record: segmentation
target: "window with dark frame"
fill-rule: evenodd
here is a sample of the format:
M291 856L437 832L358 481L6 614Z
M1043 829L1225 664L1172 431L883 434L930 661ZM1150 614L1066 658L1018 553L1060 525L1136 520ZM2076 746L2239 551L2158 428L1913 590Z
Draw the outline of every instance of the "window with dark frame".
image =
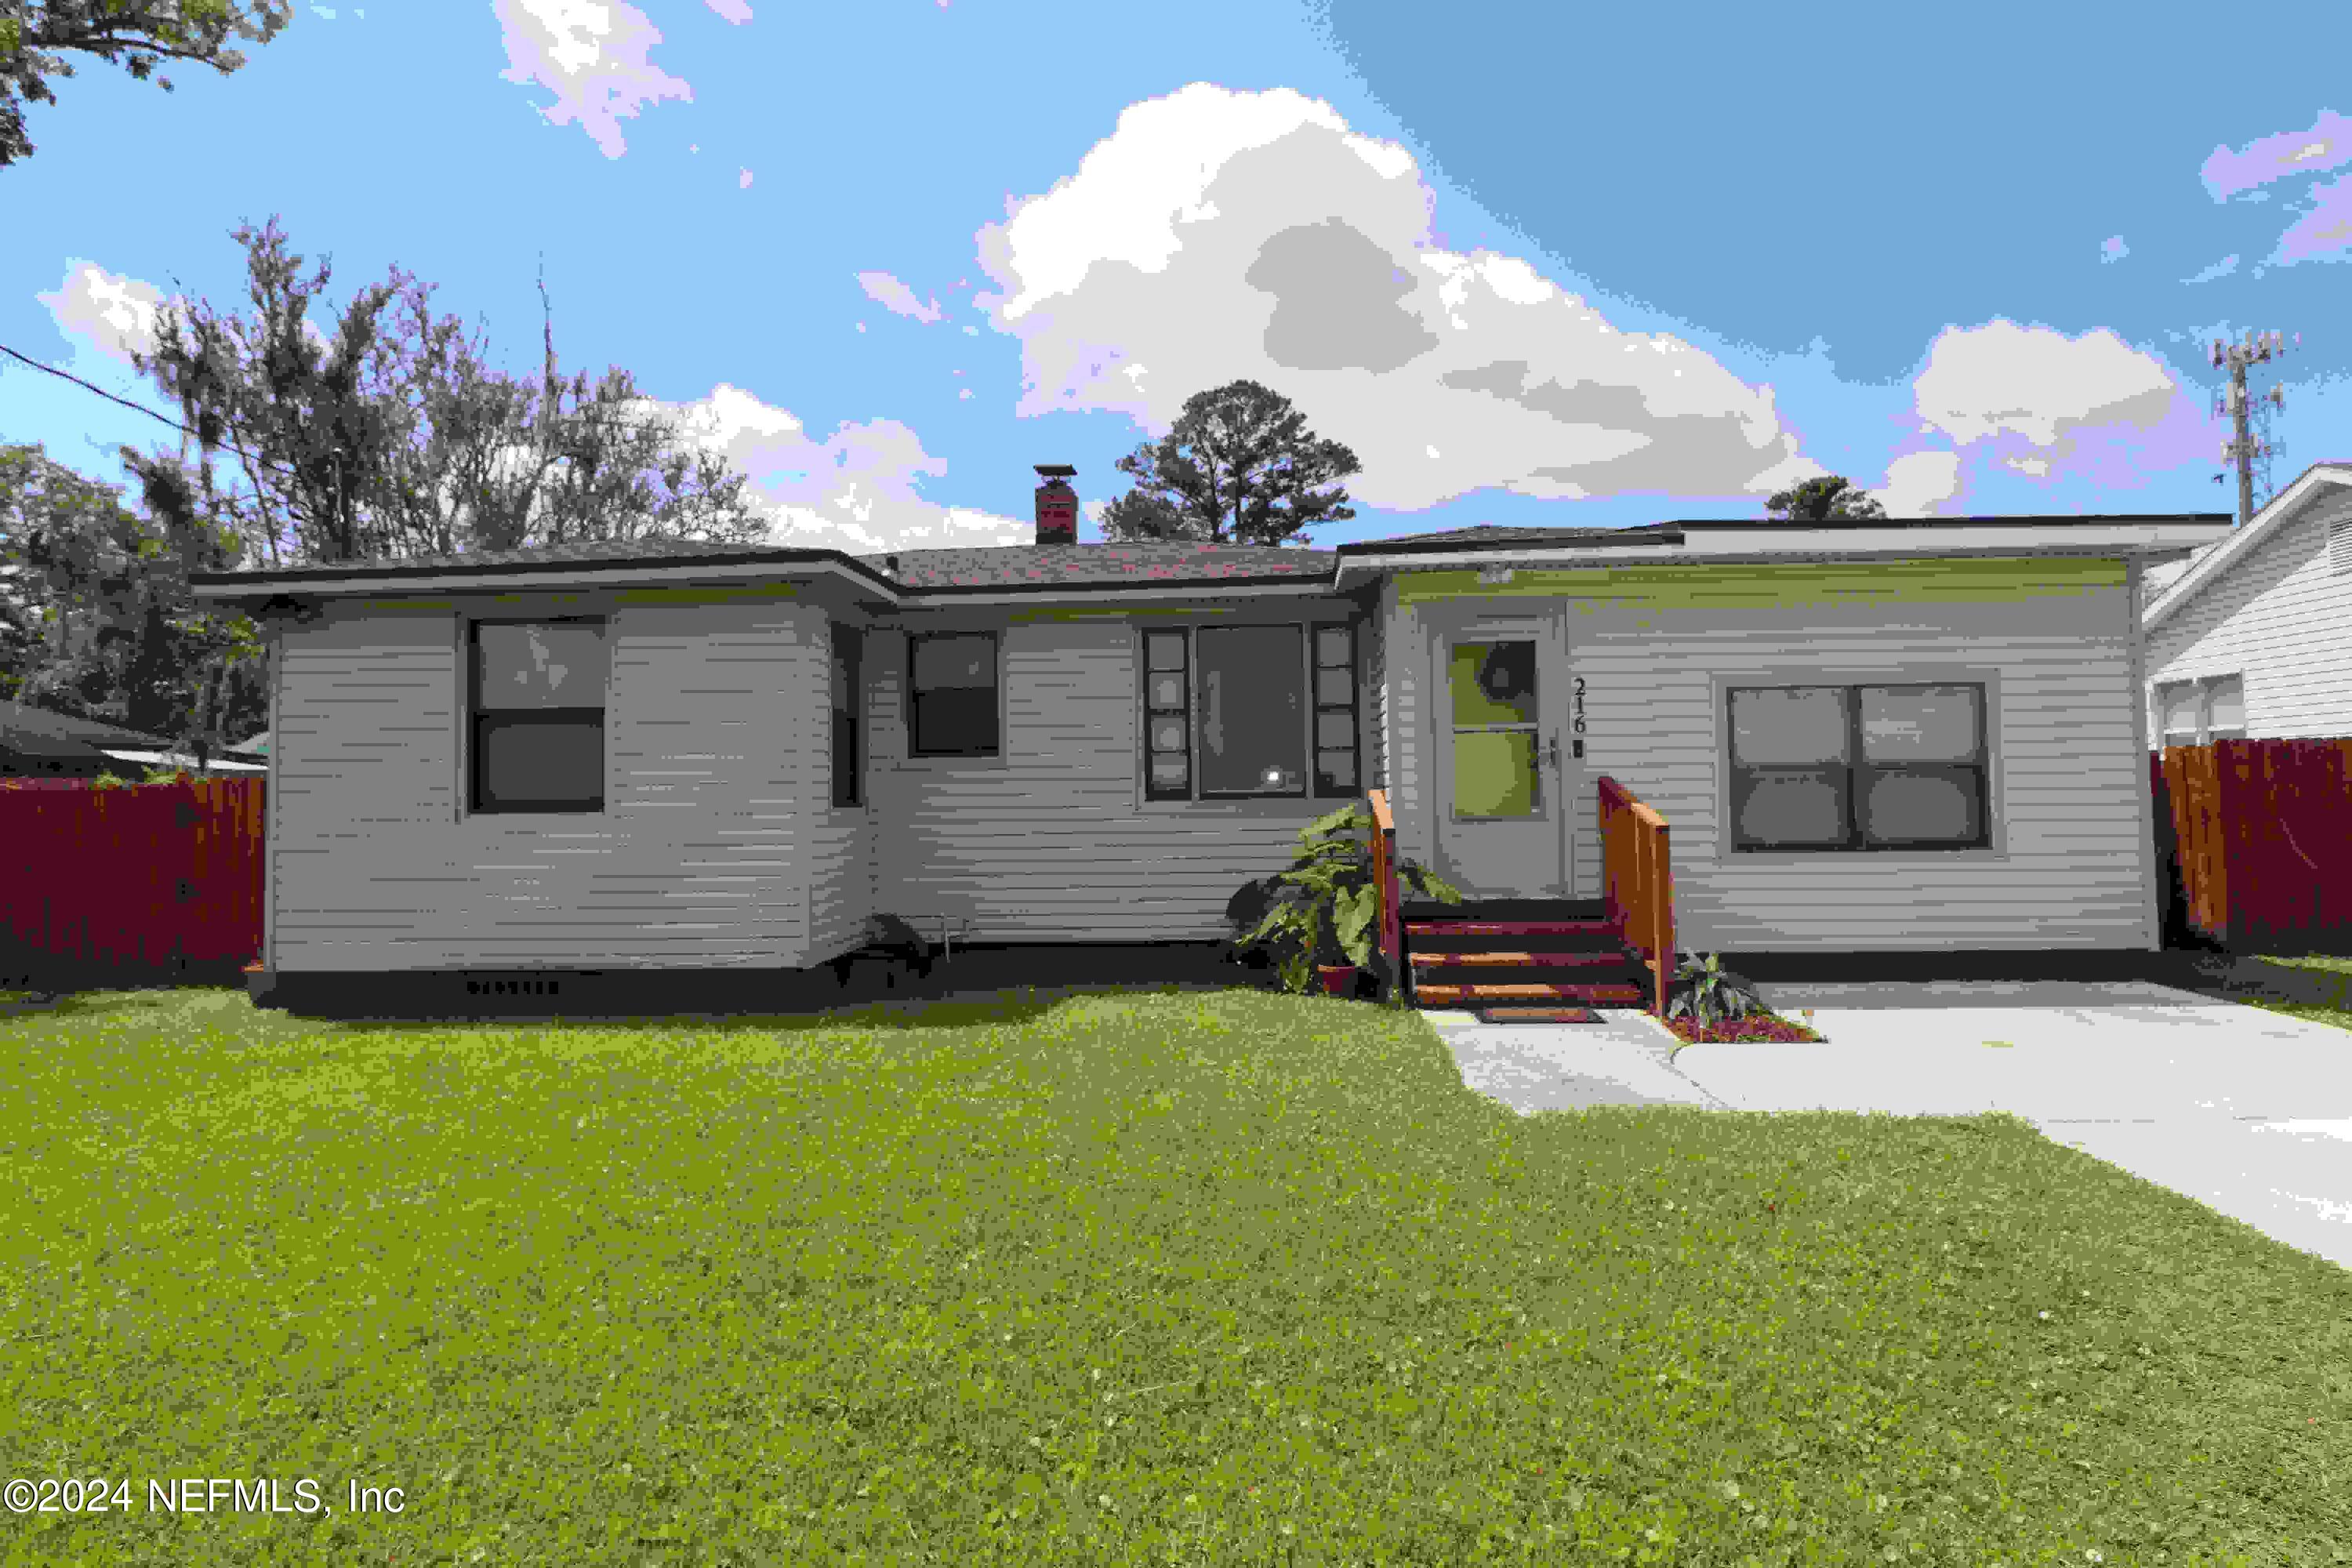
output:
M909 633L908 665L908 741L910 756L985 758L1001 755L997 637L994 633Z
M601 616L533 620L529 622L473 622L469 634L470 810L474 812L600 812L604 806L604 728L610 666L606 623Z
M1346 625L1286 623L1145 631L1143 635L1144 798L1164 801L1250 798L1335 798L1354 795L1360 779L1355 627ZM1274 678L1286 668L1296 673L1289 681Z
M1990 847L1986 689L1981 682L1734 688L1728 693L1733 851L1868 851L1983 848Z
M859 657L861 635L857 628L835 623L831 626L830 691L832 716L832 805L839 808L863 805L862 790L862 690Z
M1192 798L1192 757L1189 691L1188 636L1182 631L1153 631L1145 633L1145 721L1147 752L1146 798L1153 800L1184 800Z

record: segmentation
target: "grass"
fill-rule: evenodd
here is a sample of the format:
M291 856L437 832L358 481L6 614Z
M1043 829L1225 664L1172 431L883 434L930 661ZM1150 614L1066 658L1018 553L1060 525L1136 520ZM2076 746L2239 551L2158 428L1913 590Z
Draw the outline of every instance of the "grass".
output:
M2305 982L2294 996L2252 994L2244 998L2249 1004L2269 1011L2352 1030L2352 958L2331 955L2284 956L2261 955L2261 962L2288 970ZM2315 979L2321 983L2315 987L2308 983Z
M708 1026L321 1026L254 1009L234 991L88 994L0 1022L6 1166L0 1438L16 1475L132 1481L129 1512L8 1520L0 1562L131 1564L1077 1563L2345 1563L2352 1531L2352 1275L2036 1134L2025 1122L1631 1109L1520 1119L1467 1090L1423 1019L1347 1003L1248 992L1133 995ZM314 1480L333 1513L150 1512L147 1479L180 1477ZM404 1490L403 1512L353 1515L341 1506L348 1482Z

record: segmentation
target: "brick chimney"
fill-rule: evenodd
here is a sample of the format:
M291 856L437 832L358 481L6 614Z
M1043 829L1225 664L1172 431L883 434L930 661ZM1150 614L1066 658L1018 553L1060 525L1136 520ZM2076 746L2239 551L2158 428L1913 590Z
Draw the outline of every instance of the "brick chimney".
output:
M1044 482L1035 489L1035 542L1038 546L1076 544L1077 498L1068 480L1076 472L1075 466L1059 464L1034 465Z

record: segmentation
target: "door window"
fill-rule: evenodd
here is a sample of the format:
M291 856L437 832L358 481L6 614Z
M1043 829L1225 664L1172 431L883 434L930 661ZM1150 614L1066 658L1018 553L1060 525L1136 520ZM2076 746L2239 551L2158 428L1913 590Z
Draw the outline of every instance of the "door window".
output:
M1537 645L1534 638L1493 638L1454 642L1448 647L1447 687L1450 708L1454 815L1457 817L1511 818L1540 816L1544 808L1538 763Z

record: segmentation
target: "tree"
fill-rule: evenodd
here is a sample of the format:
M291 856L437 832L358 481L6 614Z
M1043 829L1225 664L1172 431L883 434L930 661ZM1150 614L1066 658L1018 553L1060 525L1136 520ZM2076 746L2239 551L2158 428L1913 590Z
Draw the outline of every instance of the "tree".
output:
M1885 518L1885 509L1877 500L1855 488L1844 477L1832 475L1809 479L1793 488L1770 496L1766 502L1767 514L1778 520L1801 522L1848 519Z
M289 21L293 0L0 0L0 168L30 155L35 149L26 132L24 103L56 101L47 77L71 78L77 72L59 51L77 51L126 66L135 79L147 79L160 62L169 59L198 61L228 75L247 63L243 52L225 47L231 36L266 44ZM158 86L173 91L170 78L157 77Z
M174 466L152 464L125 448L122 458L140 476L149 510L143 517L121 504L119 487L100 484L47 458L40 446L0 447L0 695L54 710L117 723L164 737L204 756L266 724L266 670L258 632L245 616L196 610L187 574L228 566L236 553L234 531L203 513L199 498Z
M1252 381L1242 380L1189 397L1167 437L1118 460L1117 468L1137 479L1137 487L1105 509L1104 535L1115 541L1169 539L1276 545L1317 521L1350 520L1355 514L1338 481L1360 470L1357 458L1345 445L1315 437L1289 400Z
M133 361L180 405L203 454L194 486L233 520L249 554L267 565L494 550L580 540L708 537L739 543L765 536L743 493L749 479L688 439L683 424L640 393L628 372L611 368L593 388L584 372L567 380L558 373L549 310L541 375L529 384L486 367L483 340L467 341L455 317L433 317L428 287L395 267L389 280L359 292L330 335L309 319L332 275L326 258L306 280L275 218L258 231L246 225L232 236L247 249L253 316L223 316L206 301L163 310L152 349ZM224 447L236 455L245 486L223 496L215 491L212 455Z

